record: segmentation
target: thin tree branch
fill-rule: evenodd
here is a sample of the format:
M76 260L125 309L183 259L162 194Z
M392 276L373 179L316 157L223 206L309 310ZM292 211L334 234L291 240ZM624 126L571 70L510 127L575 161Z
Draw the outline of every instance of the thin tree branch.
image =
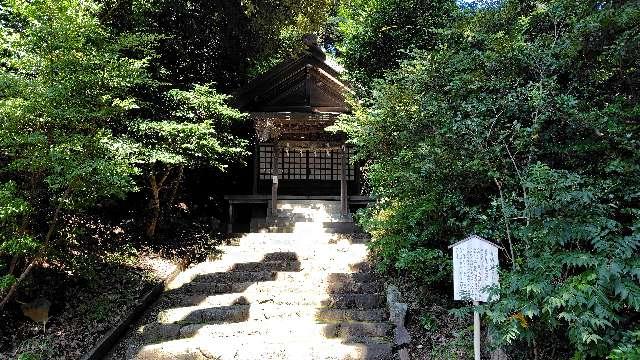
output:
M515 260L513 248L510 228L509 224L509 220L506 213L506 209L504 199L501 183L495 178L493 178L499 190L501 206L502 207L503 221L504 221L506 230L509 249L509 254L506 256L509 257L512 264L512 268L515 268Z
M520 181L520 185L522 189L523 193L523 199L525 207L525 211L526 225L528 226L530 221L530 217L528 197L525 185L524 184L524 180L515 160L506 143L503 143L513 165L517 175Z

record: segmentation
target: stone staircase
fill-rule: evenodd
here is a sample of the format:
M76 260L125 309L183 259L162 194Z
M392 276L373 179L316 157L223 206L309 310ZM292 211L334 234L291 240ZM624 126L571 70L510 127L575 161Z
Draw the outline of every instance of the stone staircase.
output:
M351 215L343 216L341 213L341 205L340 201L298 200L280 200L277 204L277 210L276 215L272 213L270 204L268 204L268 212L266 221L251 224L252 231L259 232L287 233L292 232L301 232L318 231L326 233L341 233L346 234L353 233L356 229Z
M329 234L316 229L301 233L253 233L235 237L219 250L223 253L216 259L198 264L185 271L170 285L168 290L147 314L147 323L125 341L127 359L151 360L242 359L246 360L279 359L306 360L393 359L392 342L394 327L389 321L384 284L372 273L367 261L366 237L354 235Z

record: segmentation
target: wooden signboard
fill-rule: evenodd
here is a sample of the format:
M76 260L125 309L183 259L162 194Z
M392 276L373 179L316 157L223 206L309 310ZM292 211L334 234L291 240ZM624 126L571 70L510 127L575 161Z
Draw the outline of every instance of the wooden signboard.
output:
M490 300L497 300L497 297L493 299L489 299L489 293L488 289L498 285L498 246L476 235L472 235L449 247L453 249L453 269L454 291L454 300L465 300L486 302Z
M474 306L478 306L480 301L484 302L497 300L497 294L490 298L489 289L499 285L498 272L499 265L498 258L498 250L500 247L485 239L475 235L472 235L448 247L453 249L453 269L454 291L454 300L462 300L473 301ZM480 317L478 313L474 311L474 360L480 360Z

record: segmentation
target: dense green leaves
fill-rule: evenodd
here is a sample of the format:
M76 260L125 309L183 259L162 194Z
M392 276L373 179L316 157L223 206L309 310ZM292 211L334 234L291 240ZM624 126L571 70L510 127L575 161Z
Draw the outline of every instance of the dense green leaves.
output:
M451 0L428 1L422 0L347 0L341 2L338 13L340 20L339 26L343 39L338 46L341 53L340 59L345 65L349 71L349 76L360 82L367 84L375 78L382 76L385 71L397 68L399 61L407 58L407 52L416 49L433 49L437 42L438 32L453 20L456 7L455 1Z
M18 191L14 182L9 182L4 184L0 184L0 255L23 256L32 253L39 248L39 244L34 238L27 234L22 224L24 220L31 212L31 206L23 199L18 196ZM10 279L16 280L12 276L8 275L2 282L8 283ZM1 289L7 286L0 286Z
M196 83L215 83L219 90L230 92L246 82L249 77L265 70L274 63L304 48L301 37L306 33L319 32L327 20L327 13L332 4L330 0L239 1L175 0L124 1L112 0L101 0L105 5L100 18L119 31L129 32L151 36L156 40L152 46L143 46L144 51L152 50L156 57L150 68L154 79L181 87Z
M371 96L355 106L355 114L338 125L349 133L363 160L369 185L380 202L364 215L363 224L375 236L371 248L389 270L406 270L405 254L423 255L427 265L431 258L425 249L445 251L447 244L475 232L501 244L506 249L502 254L501 300L482 309L505 343L539 340L551 331L564 331L572 343L576 358L618 356L638 342L629 334L638 329L638 241L640 178L640 125L638 121L640 65L639 31L640 7L635 1L608 3L554 0L532 2L506 1L502 6L464 12L439 35L436 48L413 52L398 70L387 73L384 78L373 82ZM415 275L426 281L433 281L416 269Z
M240 161L246 153L244 149L246 141L231 134L231 127L244 118L244 114L226 104L228 97L219 94L208 86L196 85L192 91L174 90L169 91L167 95L175 110L170 114L171 118L164 120L145 120L133 121L129 126L129 131L133 139L139 142L139 152L135 162L143 166L163 163L167 165L198 166L214 166L223 171L229 162Z
M15 285L27 275L32 266L47 254L62 212L80 211L92 207L101 199L124 196L136 187L132 176L138 173L129 160L116 150L114 137L123 122L126 111L136 107L130 89L147 81L145 70L146 60L123 57L118 38L112 36L96 17L101 7L91 1L67 0L43 0L33 1L12 0L3 2L4 16L1 23L0 99L0 178L8 181L0 190L0 208L2 228L0 232L0 257L11 261L2 271L9 273L3 277L3 306L15 290Z
M0 113L3 125L0 135L0 146L8 158L8 166L14 174L20 174L37 182L44 180L56 198L67 192L76 196L65 196L69 206L91 205L100 196L122 195L132 187L130 176L132 169L111 153L108 145L112 130L120 120L119 116L134 104L126 89L144 80L144 62L121 57L115 41L97 21L94 15L98 8L94 3L71 1L34 2L14 1L8 4L21 25L3 28L4 40L3 46L8 56L3 57L0 75L3 80L3 94Z
M173 89L167 93L166 107L170 109L164 119L145 119L131 120L126 129L126 139L123 144L129 151L128 157L133 164L143 172L149 185L151 215L147 229L147 235L151 237L155 236L157 224L160 218L162 208L173 205L185 169L193 169L209 167L224 171L230 163L244 163L244 157L248 154L246 150L247 141L233 134L233 127L244 118L244 114L226 104L228 97L220 94L208 86L196 85L191 91ZM163 189L170 189L171 195L166 199L167 205L163 206Z

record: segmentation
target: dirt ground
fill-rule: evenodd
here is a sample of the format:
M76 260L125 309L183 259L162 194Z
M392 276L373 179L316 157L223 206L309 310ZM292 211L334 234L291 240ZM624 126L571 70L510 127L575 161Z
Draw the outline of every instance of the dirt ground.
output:
M135 220L120 221L114 224L97 217L86 216L82 218L67 217L60 241L64 241L66 251L51 254L46 262L34 271L20 287L15 298L0 314L0 359L40 360L59 359L79 359L93 347L101 337L131 311L137 301L156 284L166 278L178 266L207 251L217 240L215 235L198 226L190 226L187 232L177 228L162 238L151 241L145 240ZM38 298L44 298L51 302L51 306L45 332L41 323L37 323L24 316L18 301L27 303Z

